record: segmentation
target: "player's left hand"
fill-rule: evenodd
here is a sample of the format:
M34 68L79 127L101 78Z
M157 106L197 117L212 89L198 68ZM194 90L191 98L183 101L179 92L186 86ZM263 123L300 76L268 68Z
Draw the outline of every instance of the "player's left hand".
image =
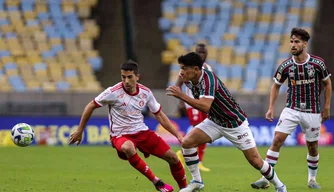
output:
M81 142L82 138L82 133L83 132L78 131L74 132L72 135L71 133L69 144L77 143L78 146Z
M330 109L329 108L325 108L325 110L324 108L321 114L322 119L321 123L322 123L330 118Z
M170 86L165 90L169 91L165 94L169 96L173 96L179 98L180 98L180 97L183 93L180 88L181 87L175 86Z

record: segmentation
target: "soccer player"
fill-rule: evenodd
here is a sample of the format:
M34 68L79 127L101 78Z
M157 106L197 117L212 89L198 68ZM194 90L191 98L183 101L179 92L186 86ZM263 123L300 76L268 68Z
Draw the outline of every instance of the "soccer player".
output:
M207 117L207 114L196 109L186 103L185 103L181 100L180 102L182 106L184 105L187 111L188 118L192 127L194 127L201 122ZM205 44L200 43L196 45L195 52L200 55L204 63L203 64L203 68L209 70L209 71L213 71L211 66L209 64L205 63L207 56L208 52ZM199 164L198 164L200 171L203 171L207 172L211 170L210 169L204 166L202 162L203 162L204 152L205 154L206 143L203 144L198 146L198 148ZM184 162L184 159L181 150L180 150L176 152L176 153L181 162ZM179 77L177 81L176 85L180 87L184 84L181 77ZM185 92L188 96L194 98L190 89L186 87Z
M274 83L271 89L270 96L270 101L269 108L266 114L266 119L271 122L273 121L274 105L278 95L280 87L288 78L288 88L287 103L281 114L275 129L275 134L272 144L268 150L266 156L266 160L274 167L279 157L279 152L281 147L289 134L295 130L298 124L301 126L302 131L305 135L308 151L306 158L308 166L308 188L321 189L320 185L316 182L316 178L318 167L319 156L318 149L318 142L321 123L330 118L330 107L332 88L330 77L331 75L328 70L323 59L317 56L306 53L306 49L310 35L304 29L296 28L292 28L290 42L291 52L293 56L282 62L278 68L274 76ZM262 178L250 185L257 189L270 187L266 178ZM325 102L323 110L320 109L320 102L321 84L324 84L324 96Z
M198 167L199 159L196 147L202 144L214 141L224 136L238 148L241 150L246 158L253 167L260 171L262 175L274 184L277 192L287 192L286 187L279 179L276 173L272 167L268 162L262 160L258 152L254 138L248 124L246 115L239 105L234 99L226 87L222 82L214 73L202 68L203 62L200 56L196 52L192 52L181 56L177 59L181 69L180 74L186 86L192 90L194 98L192 98L183 93L178 86L171 86L167 88L167 95L173 96L182 100L197 109L208 114L208 117L188 133L184 138L182 142L182 149L186 164L193 178L189 185L179 192L189 192L204 188L204 184Z
M69 144L77 143L79 145L82 139L82 134L87 123L95 109L107 105L108 107L111 142L114 148L116 148L118 155L121 159L126 160L136 169L150 180L158 191L165 192L173 191L173 187L163 182L156 176L144 161L137 153L137 148L144 154L146 158L151 154L169 162L170 170L180 189L187 186L185 172L183 167L177 156L163 139L145 125L143 120L142 110L146 105L155 116L158 122L181 142L182 138L173 126L167 116L161 111L161 106L156 100L150 89L141 84L137 83L140 76L138 72L138 64L130 60L123 63L121 67L121 76L122 82L108 88L99 95L85 107L77 131L71 135Z

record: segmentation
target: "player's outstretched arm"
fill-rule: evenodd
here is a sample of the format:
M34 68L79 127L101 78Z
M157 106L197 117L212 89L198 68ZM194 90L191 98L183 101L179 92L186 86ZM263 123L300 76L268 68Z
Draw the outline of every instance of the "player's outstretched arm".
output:
M331 79L329 78L324 81L323 80L324 86L324 98L325 102L324 104L324 108L321 114L322 118L322 123L330 118L330 108L332 93L332 88Z
M77 143L78 146L81 142L82 138L82 134L86 125L92 114L95 109L98 108L94 102L95 101L91 101L91 102L87 104L82 114L79 126L78 127L77 131L71 134L69 144Z
M166 116L164 112L160 111L159 113L155 114L155 116L158 122L168 131L176 137L179 141L181 143L183 138L182 137L177 131L170 121L168 117Z

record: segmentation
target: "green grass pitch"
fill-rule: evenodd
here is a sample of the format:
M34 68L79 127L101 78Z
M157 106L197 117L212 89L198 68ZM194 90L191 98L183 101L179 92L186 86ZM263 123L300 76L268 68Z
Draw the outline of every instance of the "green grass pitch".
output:
M7 147L0 148L0 192L73 192L77 191L84 192L131 192L135 191L140 192L151 192L155 190L152 184L143 176L129 165L127 161L120 160L112 147L92 146L52 147L29 146L25 148L13 147ZM208 147L204 158L204 162L207 167L211 168L211 172L201 174L205 183L205 192L248 192L257 191L250 188L250 183L258 179L262 175L250 166L240 151L233 147ZM315 191L307 188L307 174L306 151L306 147L284 147L281 151L280 159L275 169L281 179L287 186L289 192L300 192ZM320 147L320 154L319 168L317 180L322 186L322 192L334 192L333 166L334 156L334 147ZM177 186L170 173L167 163L155 157L149 157L146 161L156 175L168 183L174 186L178 192ZM261 156L264 158L267 148L259 148ZM186 169L188 182L191 178L187 170ZM267 191L275 191L272 185ZM179 148L172 148L175 151Z

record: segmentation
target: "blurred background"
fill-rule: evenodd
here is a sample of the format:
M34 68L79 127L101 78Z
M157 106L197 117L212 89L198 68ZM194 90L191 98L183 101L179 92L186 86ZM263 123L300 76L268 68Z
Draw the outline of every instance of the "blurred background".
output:
M296 26L306 29L311 35L308 48L308 52L322 57L326 62L330 72L333 72L333 51L331 46L334 42L333 10L334 1L316 0L149 0L142 1L127 0L0 0L0 145L11 145L9 131L16 123L23 122L31 124L36 130L36 144L66 144L70 133L75 130L85 105L106 88L120 81L120 66L126 59L133 59L139 63L141 77L140 82L150 88L166 113L181 132L186 133L189 127L189 122L178 110L178 100L165 95L166 86L175 84L179 70L176 60L180 55L194 50L196 43L206 43L208 51L207 63L213 67L215 72L228 87L238 102L248 115L251 127L258 144L267 146L271 142L275 123L268 123L263 119L268 107L270 88L273 82L272 77L278 65L290 56L289 42L291 29ZM107 108L95 110L93 117L86 130L85 144L108 144L108 131ZM333 145L334 121L329 120L322 126L322 145ZM145 120L149 127L163 135L170 144L178 143L151 118L147 111ZM276 119L285 105L287 86L283 85L276 106L275 115ZM299 128L291 137L290 146L306 143ZM214 144L221 145L229 145L224 139Z

